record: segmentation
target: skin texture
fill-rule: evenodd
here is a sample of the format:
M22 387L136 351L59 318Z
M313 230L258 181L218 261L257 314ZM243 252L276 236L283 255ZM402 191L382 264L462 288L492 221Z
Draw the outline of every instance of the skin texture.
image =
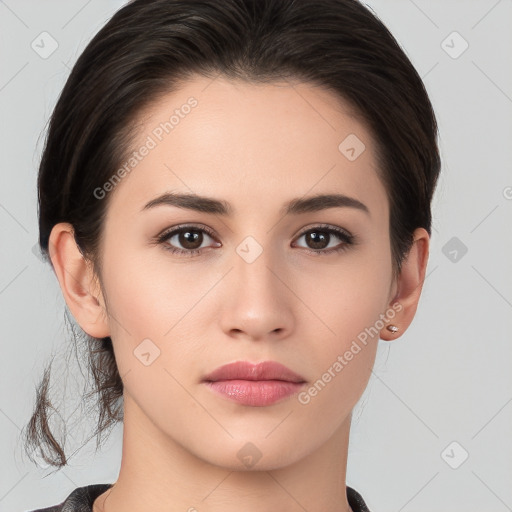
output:
M52 229L49 254L68 306L84 332L97 337L111 336L124 390L125 417L121 472L113 488L96 499L94 511L220 511L350 511L344 491L351 412L368 383L379 339L396 340L411 324L419 299L428 258L429 236L422 227L414 231L415 242L397 280L393 280L389 231L389 207L385 189L377 174L374 143L366 129L335 94L317 86L290 81L259 85L219 77L214 80L198 77L160 99L139 116L134 149L141 147L155 128L192 96L199 102L116 186L110 193L101 250L102 266L101 283L75 246L70 225L62 222ZM370 327L395 304L401 305L391 322L401 329L394 335L383 327L337 374L305 405L294 395L267 407L242 406L212 392L200 381L220 365L239 360L255 362L271 360L280 362L302 376L310 387L346 352L364 329ZM229 216L214 215L165 205L141 211L144 205L164 192L191 193L228 201L234 212ZM365 203L370 213L347 207L283 216L279 210L289 200L323 193L342 193ZM203 241L194 243L202 252L191 257L166 251L164 245L188 249L176 235L159 245L151 240L173 226L190 223L212 229L215 239L203 232ZM355 243L342 251L316 255L306 252L339 247L345 242L332 233L324 246L315 246L304 231L323 224L344 229L355 236ZM337 147L350 134L356 134L367 149L352 162ZM148 350L160 356L147 366L133 353L144 339L151 339ZM236 251L240 245L254 252L256 245L241 244L251 235L263 252L250 264ZM250 442L261 457L250 468L237 453Z

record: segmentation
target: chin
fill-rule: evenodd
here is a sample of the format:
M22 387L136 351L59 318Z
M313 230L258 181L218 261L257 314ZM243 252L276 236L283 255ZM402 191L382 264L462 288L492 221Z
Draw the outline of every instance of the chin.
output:
M265 434L260 437L254 436L250 437L246 435L241 439L228 439L224 443L214 442L209 446L199 448L197 455L207 463L229 470L242 472L267 471L280 469L293 464L308 454L314 447L308 450L306 445L292 441L293 436L287 436L289 441L285 442L277 436L273 440L265 439Z

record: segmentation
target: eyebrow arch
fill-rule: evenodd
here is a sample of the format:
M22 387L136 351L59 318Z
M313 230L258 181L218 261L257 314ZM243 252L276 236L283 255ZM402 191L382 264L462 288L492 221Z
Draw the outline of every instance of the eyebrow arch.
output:
M143 207L141 211L147 210L162 205L174 206L179 208L192 210L203 213L227 216L233 215L233 207L226 201L198 195L194 194L180 194L167 192L150 201ZM280 215L295 215L310 212L320 211L325 209L345 207L352 208L362 211L370 215L368 207L357 199L341 194L318 194L318 195L294 199L286 202L280 211Z

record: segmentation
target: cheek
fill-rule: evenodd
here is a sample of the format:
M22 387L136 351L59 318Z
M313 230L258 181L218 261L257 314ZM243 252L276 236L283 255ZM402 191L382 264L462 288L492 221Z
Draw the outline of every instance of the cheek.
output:
M109 313L112 317L111 328L122 338L131 338L134 344L145 338L165 341L172 333L175 325L192 309L199 298L207 292L209 285L207 276L198 279L198 274L180 265L172 264L162 256L157 259L123 256L120 250L117 258L115 252L111 253L110 264L105 263L105 287L109 301Z
M301 279L297 295L307 298L308 305L315 315L309 327L304 327L316 343L311 343L312 350L311 357L316 376L320 381L317 387L327 386L331 392L323 393L320 401L333 399L331 393L346 397L347 404L355 403L364 389L370 376L374 361L380 332L383 327L382 315L386 312L391 275L391 256L375 246L355 252L344 260L344 264L325 268L322 273L316 273L313 282L311 276Z
M175 406L180 403L180 409L187 410L187 414L194 415L197 405L184 391L180 383L186 383L188 377L185 362L193 360L198 348L189 332L184 332L188 319L187 314L197 300L199 291L186 286L178 272L163 278L159 269L151 265L126 260L106 269L105 289L108 295L111 332L118 371L123 379L126 394L147 416L158 419L169 428L179 428Z
M374 325L386 308L391 280L391 260L389 255L377 256L382 252L375 247L369 247L342 257L340 264L319 266L314 273L298 278L298 288L294 289L299 297L303 297L316 318L317 331L332 349L341 348L340 344L346 343L357 337L361 331Z

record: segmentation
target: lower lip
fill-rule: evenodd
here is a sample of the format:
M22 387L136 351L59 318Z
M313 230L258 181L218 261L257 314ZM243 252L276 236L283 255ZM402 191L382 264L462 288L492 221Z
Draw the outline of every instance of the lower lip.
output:
M225 380L205 383L214 391L240 404L252 406L264 406L272 404L296 393L303 387L305 383L298 383L286 381L272 380L259 381L239 380Z

